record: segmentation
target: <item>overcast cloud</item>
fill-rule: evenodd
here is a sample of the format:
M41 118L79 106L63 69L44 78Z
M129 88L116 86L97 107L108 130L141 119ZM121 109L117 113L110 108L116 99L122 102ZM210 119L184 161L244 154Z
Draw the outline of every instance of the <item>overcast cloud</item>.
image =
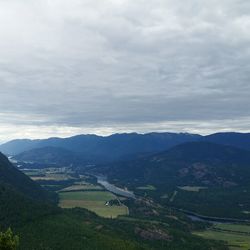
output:
M250 0L184 0L70 0L0 0L0 141L18 137L42 138L52 136L67 136L79 133L88 133L109 134L115 132L136 131L140 132L157 131L182 131L201 133L236 130L250 132Z

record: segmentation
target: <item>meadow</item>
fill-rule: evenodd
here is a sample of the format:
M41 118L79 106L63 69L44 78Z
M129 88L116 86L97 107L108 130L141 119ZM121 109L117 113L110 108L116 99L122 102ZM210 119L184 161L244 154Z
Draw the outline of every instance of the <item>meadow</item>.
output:
M79 182L75 183L71 186L65 188L60 191L61 192L78 191L96 190L103 190L103 188L101 186L92 184L91 183L83 182Z
M193 186L184 186L182 187L178 187L179 189L190 192L198 192L203 189L207 189L207 187Z
M123 204L119 205L109 205L109 201L113 200L117 200L117 197L113 194L109 192L105 191L80 191L74 192L76 191L72 192L63 192L59 193L60 203L59 201L59 206L63 208L71 208L78 207L85 208L93 212L102 217L111 218L115 218L120 215L127 215L128 213L128 208L124 205Z
M218 240L227 242L227 246L228 245L230 250L249 250L250 248L250 225L232 224L217 224L212 227L204 231L196 232L193 233L206 239Z
M156 191L156 188L152 185L149 185L145 186L137 187L138 190L145 190L148 191L146 190L152 191Z

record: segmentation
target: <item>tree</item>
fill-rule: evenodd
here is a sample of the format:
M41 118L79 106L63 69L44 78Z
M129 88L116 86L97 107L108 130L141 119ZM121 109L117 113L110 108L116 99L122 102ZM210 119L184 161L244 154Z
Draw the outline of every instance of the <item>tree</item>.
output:
M19 237L13 234L12 230L10 228L5 232L0 232L0 250L16 250L19 244Z

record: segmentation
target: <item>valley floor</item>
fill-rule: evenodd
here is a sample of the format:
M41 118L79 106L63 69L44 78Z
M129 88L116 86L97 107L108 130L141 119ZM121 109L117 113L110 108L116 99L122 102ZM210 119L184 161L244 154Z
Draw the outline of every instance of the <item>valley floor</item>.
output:
M227 242L228 247L229 246L230 250L249 250L250 248L250 225L240 224L216 224L206 230L197 232L194 232L194 234L202 237L208 239L218 240Z

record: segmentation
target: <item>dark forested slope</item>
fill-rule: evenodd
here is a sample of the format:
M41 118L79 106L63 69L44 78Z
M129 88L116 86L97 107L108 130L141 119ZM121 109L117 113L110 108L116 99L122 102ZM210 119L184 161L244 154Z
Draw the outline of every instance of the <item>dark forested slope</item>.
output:
M250 152L238 148L205 142L190 142L175 147L165 152L151 156L132 161L119 163L114 164L108 171L109 176L131 182L142 182L155 184L178 185L199 185L220 186L244 184L249 183L250 179Z
M17 192L30 198L34 200L41 201L47 201L51 198L50 197L47 191L43 190L40 186L12 165L9 161L7 157L0 153L0 185L4 186L9 187Z
M72 164L73 165L83 165L88 163L89 159L82 157L80 153L73 152L69 150L63 148L55 147L45 147L41 148L38 148L32 149L28 151L23 152L15 156L15 160L23 162L33 162L43 164L55 164L59 166L68 166Z
M91 163L101 163L109 161L128 159L142 153L153 153L163 151L182 143L190 141L198 140L201 136L192 134L162 133L156 133L142 134L133 133L129 134L116 134L105 137L93 135L80 135L68 138L52 138L44 140L16 140L8 142L0 146L0 150L9 155L16 155L29 150L36 148L52 147L63 148L79 154L85 159L89 159ZM29 160L31 161L34 159L29 156Z

